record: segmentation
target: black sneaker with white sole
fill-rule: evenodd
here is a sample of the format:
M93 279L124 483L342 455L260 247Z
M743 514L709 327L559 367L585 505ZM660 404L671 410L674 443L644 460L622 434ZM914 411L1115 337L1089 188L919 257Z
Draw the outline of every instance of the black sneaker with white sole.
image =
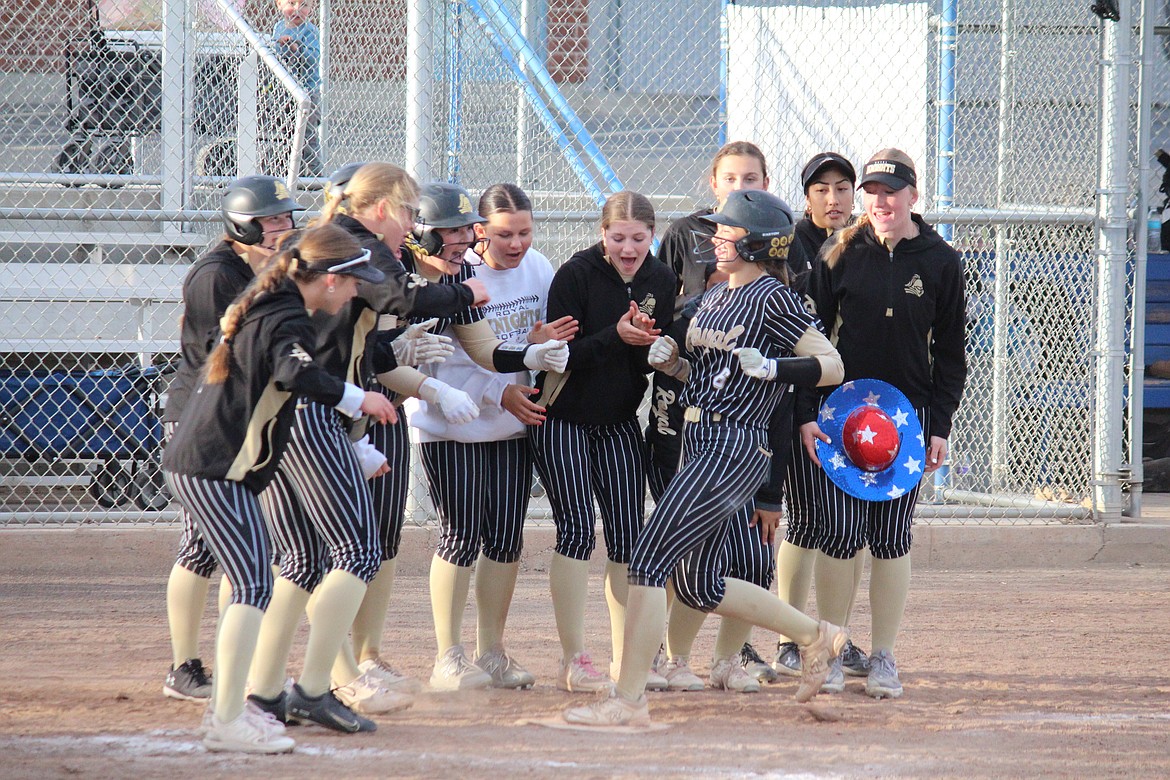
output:
M750 643L744 643L739 656L740 662L749 675L762 682L770 683L775 682L779 679L779 675L758 653Z
M287 692L282 690L275 698L268 699L255 694L249 694L246 699L260 710L272 716L281 723L287 725L299 725L299 720L288 718L287 707Z
M212 692L212 677L204 668L200 659L194 658L186 661L177 668L172 666L164 682L163 691L164 695L173 699L196 702L205 702L209 700Z
M841 660L844 673L849 676L862 677L868 676L870 669L870 661L866 653L858 648L850 641L848 641L843 651Z
M371 732L376 731L376 723L357 714L347 707L330 690L317 697L308 697L298 684L294 684L287 694L286 709L286 717L317 724L333 730L346 733Z

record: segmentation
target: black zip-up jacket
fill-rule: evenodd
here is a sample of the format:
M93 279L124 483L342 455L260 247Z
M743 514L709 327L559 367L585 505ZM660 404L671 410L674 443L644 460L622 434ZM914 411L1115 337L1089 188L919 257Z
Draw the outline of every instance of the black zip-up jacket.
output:
M313 361L317 334L296 284L288 280L269 293L260 295L252 304L233 340L231 368L227 380L218 384L202 383L191 397L169 445L164 449L163 466L166 471L212 480L240 481L258 495L271 480L290 438L296 397L303 397L333 407L342 401L346 384Z
M240 295L254 277L253 271L245 259L238 254L229 242L221 241L193 263L181 286L184 308L180 332L180 362L169 386L163 422L175 422L179 420L191 394L199 384L201 370L210 352L219 341L219 321L229 305Z
M662 235L658 255L661 261L675 272L679 282L674 316L680 316L685 305L705 291L709 265L713 265L714 257L702 258L697 254L692 230L707 235L713 235L715 225L700 218L714 213L712 209L702 209L671 223Z
M418 284L403 264L381 240L358 220L348 215L339 214L332 221L348 232L371 252L370 263L385 274L384 282L376 284L360 281L357 295L336 316L317 312L312 317L318 329L317 362L332 373L354 384L363 385L364 373L376 374L396 367L387 335L377 336L378 315L395 313L400 319L452 316L470 306L474 299L473 291L463 284ZM363 371L362 362L363 353L369 357L368 365Z
M548 415L580 424L616 424L634 416L648 386L647 375L651 369L647 363L648 347L634 347L623 342L617 334L617 321L628 311L631 300L656 321L655 327L665 331L673 321L677 282L674 272L649 254L628 286L606 259L600 243L575 254L556 271L549 290L546 322L569 314L578 320L580 328L574 339L568 342L570 353L566 378L554 403L548 406ZM547 375L541 372L536 383L543 390Z
M825 248L810 275L809 294L823 325L843 358L846 380L872 378L888 382L901 390L916 407L930 407L928 436L949 437L953 415L959 405L966 381L964 276L960 255L916 214L912 216L921 233L916 238L900 240L891 251L880 243L869 224L859 230L832 269L823 260ZM798 411L798 423L816 419L816 411L805 408Z

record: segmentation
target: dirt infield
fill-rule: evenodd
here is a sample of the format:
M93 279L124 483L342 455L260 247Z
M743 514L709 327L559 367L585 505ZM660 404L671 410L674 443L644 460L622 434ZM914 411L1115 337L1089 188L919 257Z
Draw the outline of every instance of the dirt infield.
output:
M298 751L286 757L242 757L206 754L196 738L201 708L165 699L159 691L169 659L163 587L172 560L156 545L97 551L78 535L62 534L52 556L19 556L11 537L0 531L0 775L7 778L248 777L523 777L1081 777L1170 776L1170 673L1165 665L1170 624L1170 569L1139 566L1085 567L1072 570L916 571L898 654L906 695L895 703L866 698L862 682L849 677L845 694L819 697L806 707L793 702L794 682L772 685L756 696L712 692L651 694L651 715L670 729L641 735L604 735L548 729L520 722L550 716L584 697L561 693L553 684L557 647L540 550L527 556L510 623L510 650L539 677L532 692L423 693L410 711L381 719L376 734L344 737L316 729L293 729ZM425 680L434 654L426 578L416 571L400 578L385 645L402 668ZM608 658L608 628L599 575L593 579L587 629L599 662ZM709 620L696 646L694 664L704 674L714 640L713 620ZM868 647L868 602L862 594L854 621L859 646ZM463 636L474 643L474 609L469 607ZM756 646L770 648L775 640L756 630ZM213 624L207 619L203 646L210 648ZM303 632L292 662L298 668Z

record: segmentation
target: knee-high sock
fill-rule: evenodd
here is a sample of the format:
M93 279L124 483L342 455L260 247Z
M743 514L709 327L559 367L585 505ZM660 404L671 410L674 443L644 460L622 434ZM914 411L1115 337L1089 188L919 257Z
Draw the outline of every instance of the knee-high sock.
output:
M200 576L177 564L172 569L167 583L166 596L168 621L170 630L174 668L178 667L190 659L199 657L198 642L200 629L210 587L210 578Z
M845 619L847 622L840 625L847 625L851 618L852 612L855 605L860 583L864 573L866 559L869 557L868 553L866 549L862 549L854 558L855 564L853 585L853 589Z
M588 584L589 562L569 558L554 552L549 570L550 590L557 630L562 647L563 658L567 660L585 649L584 636L584 618Z
M341 569L329 572L314 593L314 607L305 654L304 666L299 681L301 687L307 695L314 697L324 694L330 687L330 671L338 655L341 644L348 632L366 590L366 583L360 578Z
M508 563L494 561L481 554L477 560L475 572L475 595L477 607L477 656L495 648L502 648L504 631L515 588L519 567L519 561Z
M381 652L381 644L387 615L396 575L396 558L383 562L375 578L369 583L366 594L352 626L353 651L359 661L366 661L378 657Z
M435 555L432 559L430 571L430 589L433 619L438 650L436 657L440 656L450 648L461 643L462 621L468 595L472 573L471 567L461 567L450 563Z
M219 614L222 615L231 603L232 589L229 581L226 575L222 575L220 581L217 596L217 603Z
M725 578L725 597L713 612L722 616L729 616L789 637L802 646L814 641L818 633L817 621L776 598L771 592L750 583L732 578Z
M817 610L820 617L836 625L844 625L848 617L850 605L853 596L856 565L855 558L845 559L837 559L822 553L818 553L815 570Z
M692 651L693 643L707 616L704 612L686 606L676 598L669 606L669 617L666 632L667 655L671 658L689 659Z
M270 699L277 696L283 688L293 636L304 612L310 596L308 592L284 578L276 578L271 601L263 619L249 677L254 694Z
M785 541L779 547L777 554L776 580L778 597L800 611L805 611L814 570L814 566L818 553L816 549L803 548ZM780 641L791 641L789 637L781 635Z
M744 644L749 640L753 624L728 616L722 616L713 653L713 657L715 661L734 657L740 652Z
M225 610L219 621L215 654L215 686L213 710L222 723L232 721L242 713L245 703L245 687L264 613L258 608L241 604L232 604Z
M909 555L894 559L872 558L870 580L870 596L872 619L872 652L883 650L893 651L898 631L905 607L908 591L911 572L911 559Z
M343 638L337 654L332 664L330 675L333 685L345 685L357 678L361 674L348 633ZM321 591L319 586L311 595L306 606L306 615L311 627L314 621Z
M612 659L614 666L621 669L626 617L626 607L629 593L628 574L628 565L607 560L605 567L605 592L610 618Z
M616 688L618 694L629 700L635 700L643 695L648 674L662 637L666 618L666 593L664 588L629 585L626 613L627 624L624 634L623 660Z

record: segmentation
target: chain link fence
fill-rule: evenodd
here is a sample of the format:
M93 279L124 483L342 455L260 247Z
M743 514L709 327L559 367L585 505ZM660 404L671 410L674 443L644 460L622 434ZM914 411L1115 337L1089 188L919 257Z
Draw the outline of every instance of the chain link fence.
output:
M320 0L309 18L319 27L320 62L308 67L275 38L278 7L258 0L33 0L11 10L0 32L0 259L6 278L0 298L3 416L0 420L0 524L154 522L172 519L158 473L160 407L177 344L180 283L188 265L217 234L218 192L235 176L260 171L289 179L302 202L319 207L323 174L353 160L387 160L405 165L419 180L456 180L475 193L499 181L515 181L531 194L540 220L537 247L557 263L596 239L600 202L622 187L646 193L658 207L659 227L711 203L709 160L725 140L753 139L768 155L773 190L800 209L799 168L813 153L832 148L860 163L885 145L903 148L919 163L919 208L952 239L967 267L970 380L953 434L951 464L923 493L922 516L993 519L998 522L1080 521L1121 511L1093 493L1104 480L1122 484L1122 458L1103 465L1097 455L1129 446L1123 417L1101 413L1101 332L1126 325L1136 306L1111 308L1102 276L1100 196L1109 27L1083 4L1051 0L765 2L574 0ZM1140 82L1153 85L1152 148L1170 147L1164 36ZM416 479L414 521L428 522L425 491ZM1151 23L1164 24L1165 8L1151 3ZM547 506L537 499L532 518L547 522ZM1135 150L1136 123L1121 142ZM1136 26L1128 50L1141 52ZM1137 116L1135 75L1129 116Z

